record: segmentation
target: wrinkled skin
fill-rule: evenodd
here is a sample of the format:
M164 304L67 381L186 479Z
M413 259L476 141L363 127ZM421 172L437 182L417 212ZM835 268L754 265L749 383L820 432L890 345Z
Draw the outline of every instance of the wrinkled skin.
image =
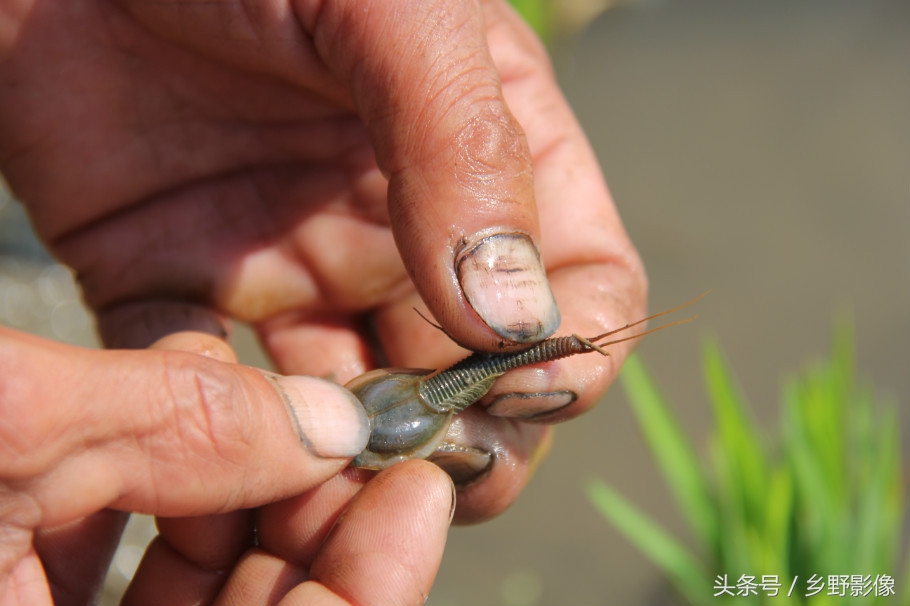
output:
M101 410L107 401L140 411L179 402L180 393L144 393L133 388L177 372L216 377L242 386L224 393L196 395L205 406L242 411L252 396L270 415L284 414L281 402L253 370L233 365L234 355L222 340L233 318L252 324L280 374L328 376L341 384L377 365L377 350L389 366L434 368L449 364L470 349L492 351L515 347L466 299L453 268L460 246L490 232L527 234L539 247L562 318L560 333L596 334L644 315L646 288L642 266L621 225L591 150L555 83L543 48L517 16L501 1L296 1L0 0L0 169L51 251L76 271L108 347L142 349L128 363L2 331L0 343L2 361L21 360L17 375L0 377L0 498L31 513L16 518L16 507L0 507L0 524L19 532L0 555L0 575L20 589L50 583L59 603L78 603L92 593L123 519L104 507L161 514L161 537L143 563L126 603L226 602L259 565L269 569L259 603L409 603L428 590L442 554L449 501L445 476L425 463L405 464L427 480L415 486L395 467L353 497L367 477L361 472L340 472L349 460L288 453L297 445L290 429L222 461L218 447L202 448L215 463L208 500L161 475L192 472L193 456L164 464L112 420L105 437L58 439L57 409ZM569 419L587 410L610 383L630 345L622 344L608 358L580 356L507 374L481 403L511 401L511 406L473 407L458 419L451 435L462 444L494 454L492 467L459 487L456 521L481 521L499 513L517 497L550 440L548 423ZM364 552L392 554L413 581L387 585L389 595L367 600L361 592L375 581L376 567L340 578L346 559ZM87 500L66 492L94 489L78 460L127 475L118 462L131 460L136 486ZM422 514L424 542L390 542L356 534L358 525L395 529ZM259 510L260 533L275 532L259 549L250 549L251 508L290 498ZM573 393L570 403L547 414L546 398L508 398L508 394ZM9 457L26 421L34 441L25 464ZM170 443L186 429L177 415L148 439ZM393 489L428 503L424 513L399 508ZM345 524L324 544L312 538L327 528L346 505ZM345 487L329 506L314 504L329 485ZM66 567L85 544L94 546L79 561L79 575ZM412 311L427 310L446 331L437 331ZM522 304L506 297L500 303L506 316ZM251 487L249 468L266 475ZM21 596L1 603L42 604ZM147 579L180 578L163 586ZM47 503L66 503L49 515ZM44 380L50 367L61 380Z

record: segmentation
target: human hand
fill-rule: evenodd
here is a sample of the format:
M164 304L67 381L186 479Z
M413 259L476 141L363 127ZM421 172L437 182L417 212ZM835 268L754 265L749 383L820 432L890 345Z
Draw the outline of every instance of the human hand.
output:
M126 517L119 510L158 514L160 535L148 550L123 604L275 604L415 603L428 593L440 561L454 501L453 484L441 470L426 462L389 469L358 493L368 474L351 469L336 475L366 443L367 429L364 411L348 392L327 381L308 377L283 378L231 363L233 353L223 341L200 333L171 334L148 351L116 352L81 350L0 328L0 419L0 605L35 606L62 604L92 604Z
M623 230L591 151L560 92L538 40L503 2L424 1L242 2L36 1L4 2L5 21L0 33L0 166L15 193L25 202L38 232L61 259L75 269L108 346L145 347L164 335L187 329L224 335L227 317L252 323L280 372L347 380L378 364L439 368L464 353L412 311L422 300L453 340L473 350L497 350L544 338L557 328L560 304L563 331L593 335L644 315L644 271ZM584 355L508 374L481 403L457 419L452 436L493 456L461 473L457 520L486 519L508 506L520 491L549 439L546 423L572 418L590 407L612 379L629 345L624 343L609 360Z

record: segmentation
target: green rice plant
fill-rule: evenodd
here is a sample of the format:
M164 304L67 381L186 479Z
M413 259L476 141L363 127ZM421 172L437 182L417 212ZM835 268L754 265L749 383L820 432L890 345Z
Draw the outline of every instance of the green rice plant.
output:
M551 25L554 10L552 0L509 0L511 4L516 10L544 41L549 41L551 34Z
M836 331L829 358L784 383L778 433L771 442L761 439L747 403L714 340L702 346L704 376L715 423L709 441L707 462L701 461L638 356L629 358L620 377L646 442L696 540L697 550L690 549L603 481L593 478L586 486L588 498L598 511L661 569L685 602L694 606L713 605L773 606L783 604L821 606L910 604L910 554L901 555L910 529L900 530L909 499L901 474L898 420L894 403L877 401L870 387L855 380L852 327L844 322Z
M622 0L572 0L571 2L563 0L508 0L513 7L535 31L544 43L548 46L558 45L562 41L568 40L584 28L601 13L615 5Z

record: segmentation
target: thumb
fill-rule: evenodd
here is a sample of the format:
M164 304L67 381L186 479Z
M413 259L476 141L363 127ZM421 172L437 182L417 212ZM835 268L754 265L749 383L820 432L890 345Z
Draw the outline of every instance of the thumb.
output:
M395 240L416 286L433 313L456 341L473 349L491 349L510 344L535 342L554 333L561 319L539 254L539 227L533 189L532 160L523 131L503 99L499 74L487 47L487 29L480 3L457 0L415 0L400 2L342 0L318 4L320 10L298 2L301 20L313 37L317 50L339 77L350 82L357 107L370 132L380 166L389 178L389 208Z
M353 395L331 382L309 377L284 377L186 352L155 350L133 351L100 351L75 348L0 328L0 419L0 485L24 495L33 506L30 521L35 526L55 526L107 507L166 516L198 515L252 507L306 491L340 471L366 444L369 430L366 415Z

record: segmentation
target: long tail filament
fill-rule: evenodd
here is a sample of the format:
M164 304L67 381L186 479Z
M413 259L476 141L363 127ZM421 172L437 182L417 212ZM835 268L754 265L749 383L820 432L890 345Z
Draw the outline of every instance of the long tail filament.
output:
M670 314L693 304L708 294L711 291L706 291L697 297L683 304L652 315L624 326L601 334L592 338L585 338L578 335L572 335L585 345L605 356L609 355L605 348L611 345L639 338L667 328L689 322L697 318L697 315L692 316L684 319L671 322L638 334L604 342L597 343L602 339L642 324L654 319Z

